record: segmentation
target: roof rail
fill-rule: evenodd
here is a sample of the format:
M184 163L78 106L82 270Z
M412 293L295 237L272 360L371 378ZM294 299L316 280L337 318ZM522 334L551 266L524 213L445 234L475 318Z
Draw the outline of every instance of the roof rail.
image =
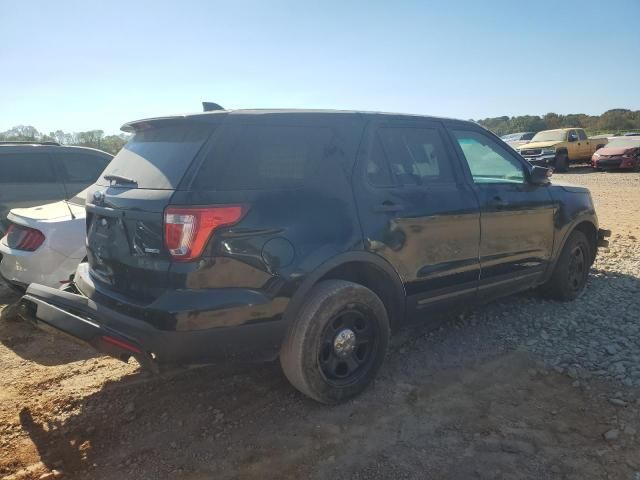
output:
M57 146L61 146L60 142L50 141L32 141L16 140L14 141L8 140L4 141L0 141L0 145L44 145Z

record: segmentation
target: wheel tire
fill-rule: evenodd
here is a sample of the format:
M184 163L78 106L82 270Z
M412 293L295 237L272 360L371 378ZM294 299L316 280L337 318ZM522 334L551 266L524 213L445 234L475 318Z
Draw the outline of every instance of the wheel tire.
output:
M564 173L568 171L569 165L568 159L568 155L566 152L562 152L556 155L555 164L555 170L559 173Z
M548 282L542 288L542 292L547 297L562 301L570 301L575 299L584 289L592 262L593 254L592 249L587 238L583 232L575 230L571 233L561 253L552 275Z
M321 282L313 288L290 328L280 354L280 362L285 375L294 387L306 395L322 403L335 404L353 397L362 392L374 378L383 362L386 355L390 333L388 316L383 303L377 295L363 285L341 280L328 280ZM352 338L347 330L354 334Z

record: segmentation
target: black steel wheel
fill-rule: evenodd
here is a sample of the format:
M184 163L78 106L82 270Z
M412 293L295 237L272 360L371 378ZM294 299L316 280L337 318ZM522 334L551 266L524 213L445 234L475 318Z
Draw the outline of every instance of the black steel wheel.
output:
M541 292L546 296L557 300L568 301L575 299L584 289L587 282L589 270L593 261L594 255L592 248L586 236L582 231L574 230L570 235L564 246L550 279L545 284L541 286Z
M587 278L586 272L588 269L587 261L584 250L584 245L577 243L570 253L568 268L568 286L576 295L583 289Z
M385 358L390 332L386 308L378 296L366 287L355 283L341 280L326 280L313 287L291 325L280 353L280 361L285 374L294 387L310 397L323 403L338 403L353 397L363 391L375 377Z
M319 350L318 360L322 373L328 381L340 385L347 384L357 379L359 375L366 371L373 360L377 338L377 327L375 322L359 309L347 309L339 313L326 324Z

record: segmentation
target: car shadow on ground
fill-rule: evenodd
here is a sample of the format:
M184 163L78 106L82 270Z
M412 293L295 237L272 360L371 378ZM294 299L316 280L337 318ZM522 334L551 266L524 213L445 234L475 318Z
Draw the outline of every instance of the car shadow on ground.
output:
M19 318L0 320L0 343L22 358L44 366L62 365L81 360L93 358L98 356L97 352L85 345L76 342L60 335L55 335L41 331L30 323Z

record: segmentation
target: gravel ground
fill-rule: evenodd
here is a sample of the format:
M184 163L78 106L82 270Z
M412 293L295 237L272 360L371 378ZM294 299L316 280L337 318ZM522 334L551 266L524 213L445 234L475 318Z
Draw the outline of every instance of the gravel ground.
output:
M592 270L585 293L571 304L542 300L533 293L520 294L464 314L439 317L407 326L393 340L391 353L374 386L357 399L337 408L318 405L292 390L276 365L202 368L160 378L143 375L136 366L98 356L82 346L36 331L22 323L0 324L0 366L0 478L90 478L94 479L155 478L207 479L212 478L365 478L493 478L640 479L640 247L637 238L640 233L640 173L595 173L585 168L553 178L590 187L596 203L601 225L613 231L609 250L602 251ZM0 302L12 299L0 286Z

